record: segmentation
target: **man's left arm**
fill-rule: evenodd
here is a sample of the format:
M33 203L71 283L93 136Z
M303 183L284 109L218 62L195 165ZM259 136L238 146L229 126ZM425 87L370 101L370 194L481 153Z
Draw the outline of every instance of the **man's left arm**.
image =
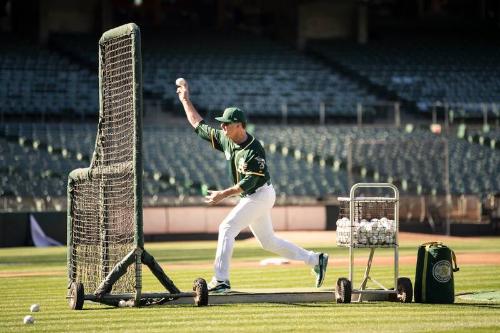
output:
M209 204L214 205L226 198L234 195L238 195L243 192L243 189L238 185L240 184L237 184L224 190L218 191L214 191L210 190L209 189L208 194L205 198L205 202Z
M230 196L238 195L244 192L247 192L255 187L258 183L260 178L265 176L265 172L266 162L264 158L251 153L248 157L245 162L237 172L245 175L237 184L224 190L218 191L208 191L209 194L205 197L205 202L213 205Z
M238 172L245 176L240 180L238 184L241 189L245 192L247 192L255 188L263 177L265 177L265 173L266 163L264 158L256 154L250 154L247 158L244 164L240 166Z

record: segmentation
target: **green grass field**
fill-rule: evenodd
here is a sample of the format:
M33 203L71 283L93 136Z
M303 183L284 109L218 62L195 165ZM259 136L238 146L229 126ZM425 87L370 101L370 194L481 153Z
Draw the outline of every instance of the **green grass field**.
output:
M458 297L454 305L406 304L383 302L356 304L319 303L297 304L260 304L214 305L202 308L186 305L171 305L140 308L115 308L89 302L85 303L83 311L72 311L68 309L66 297L66 248L10 248L0 250L0 332L40 331L49 332L91 332L95 331L140 332L394 332L500 332L500 301L471 302ZM254 240L236 242L231 282L234 288L304 288L313 286L314 278L305 265L259 266L258 261L271 255L260 249ZM182 290L189 290L195 277L211 278L211 265L216 245L215 241L195 242L149 243L147 248L162 264L166 272ZM500 238L462 239L455 238L445 242L457 252L460 271L455 276L456 293L500 290L500 268L498 264L460 263L461 254L493 255L500 256ZM309 248L328 252L332 259L325 283L325 287L333 287L338 277L347 276L347 264L335 264L335 259L347 257L347 249L317 243L311 239L300 244ZM374 266L372 276L383 283L390 285L393 269L392 265ZM401 241L400 256L415 256L419 241ZM144 272L144 291L162 291L161 287L145 267ZM34 325L24 325L22 321L32 303L39 303L42 310L34 315L36 321ZM400 275L414 279L415 263L400 263ZM392 256L393 251L378 249L375 256ZM365 265L357 265L358 282ZM362 257L367 255L360 250L357 254Z

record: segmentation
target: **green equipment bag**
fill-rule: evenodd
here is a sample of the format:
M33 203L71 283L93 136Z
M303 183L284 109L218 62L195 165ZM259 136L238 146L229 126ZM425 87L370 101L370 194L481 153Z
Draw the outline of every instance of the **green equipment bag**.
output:
M421 245L418 250L414 291L415 302L420 303L454 303L454 279L453 272L457 272L459 269L457 266L455 252L441 242L429 242Z

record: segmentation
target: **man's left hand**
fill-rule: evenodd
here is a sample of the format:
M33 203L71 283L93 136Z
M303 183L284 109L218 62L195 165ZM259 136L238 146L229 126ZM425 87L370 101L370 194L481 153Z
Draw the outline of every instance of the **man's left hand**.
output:
M206 196L205 197L205 202L211 205L215 205L216 204L225 198L223 191L217 191L209 190L207 191L208 195Z

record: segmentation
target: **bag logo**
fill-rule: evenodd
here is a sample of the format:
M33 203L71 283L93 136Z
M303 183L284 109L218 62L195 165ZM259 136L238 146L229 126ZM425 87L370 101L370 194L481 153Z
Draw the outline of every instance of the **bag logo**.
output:
M441 260L434 264L432 272L435 279L436 280L441 283L447 283L451 278L452 270L450 262L447 260Z

